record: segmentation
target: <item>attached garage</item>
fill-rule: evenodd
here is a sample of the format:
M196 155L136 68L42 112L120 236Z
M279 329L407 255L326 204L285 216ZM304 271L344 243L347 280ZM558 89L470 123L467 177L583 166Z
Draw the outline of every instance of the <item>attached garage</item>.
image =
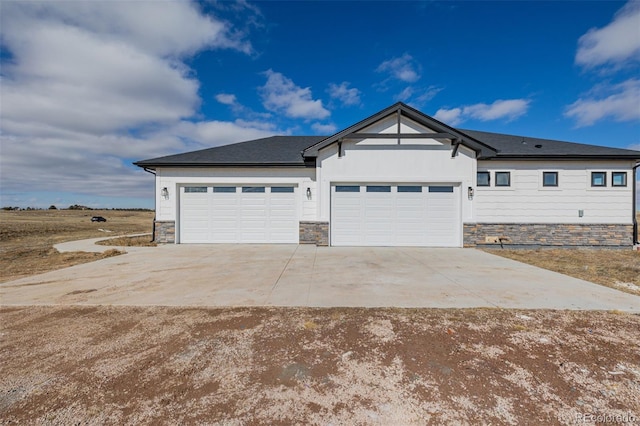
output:
M191 186L180 187L179 234L181 243L298 243L298 211L295 185L269 185L259 184L236 186L231 185Z
M393 184L351 183L349 184L333 184L331 190L331 245L338 246L412 246L457 247L461 246L460 229L460 204L459 185L445 184Z

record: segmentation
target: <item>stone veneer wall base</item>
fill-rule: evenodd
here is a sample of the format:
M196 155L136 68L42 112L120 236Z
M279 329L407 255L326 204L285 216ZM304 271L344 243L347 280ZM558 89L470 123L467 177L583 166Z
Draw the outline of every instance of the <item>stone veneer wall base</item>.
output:
M501 242L503 247L521 248L633 248L633 225L613 224L491 224L476 223L478 224L464 224L464 247L501 247ZM494 243L494 239L500 240Z
M154 231L155 241L158 243L175 243L175 221L154 221Z

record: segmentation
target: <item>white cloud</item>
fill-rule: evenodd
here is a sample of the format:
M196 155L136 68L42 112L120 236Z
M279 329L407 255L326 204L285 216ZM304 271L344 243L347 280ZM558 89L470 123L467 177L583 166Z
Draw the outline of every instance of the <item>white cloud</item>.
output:
M319 123L313 123L311 127L315 131L319 134L326 135L330 135L335 133L337 128L334 124L330 123L325 124Z
M314 100L310 88L302 88L298 86L290 79L281 74L270 69L264 73L267 78L267 82L260 89L264 107L271 111L284 113L288 117L292 118L315 119L323 119L328 117L330 113L323 105L321 100Z
M423 87L408 86L395 96L396 100L404 102L418 109L422 108L427 103L437 95L443 89L435 86Z
M74 192L104 196L151 197L148 180L140 177L142 173L130 165L130 161L249 138L271 134L273 130L255 123L190 122L184 121L195 116L200 103L199 84L184 61L197 52L207 49L232 49L246 54L253 51L244 33L224 21L203 13L196 3L184 2L0 2L2 50L9 54L3 57L0 93L2 112L0 119L2 152L0 170L4 197L11 193L23 195L33 191Z
M345 81L339 85L332 83L329 84L328 92L331 98L337 99L342 102L343 105L348 106L355 105L359 105L361 101L360 97L362 93L356 88L349 88L350 83Z
M481 103L464 107L463 114L468 115L473 118L483 121L487 121L505 118L508 120L513 120L525 114L531 101L523 99L512 99L510 100L497 100L491 104L487 104Z
M602 119L610 118L616 121L632 121L640 119L640 80L634 79L630 79L622 83L615 85L602 84L597 86L586 95L567 107L564 114L567 117L575 119L578 127L589 126Z
M215 96L215 99L219 102L226 105L233 105L237 104L237 99L235 95L233 94L224 94L222 93Z
M577 64L588 68L605 65L620 65L627 61L640 59L640 2L631 0L617 12L612 22L602 28L593 28L578 39L578 48L575 59Z
M421 76L420 73L420 65L415 61L411 55L405 53L400 57L392 58L381 63L376 69L377 72L384 72L389 74L393 78L408 83L413 83L419 80Z
M454 126L459 124L469 119L476 119L482 121L488 121L500 119L514 120L526 113L530 104L530 100L522 99L512 99L508 100L497 100L490 104L480 103L456 108L448 109L443 108L438 110L433 117L447 124Z
M442 108L435 113L434 118L442 122L451 126L455 126L459 124L464 121L462 117L462 108L454 108L450 109Z

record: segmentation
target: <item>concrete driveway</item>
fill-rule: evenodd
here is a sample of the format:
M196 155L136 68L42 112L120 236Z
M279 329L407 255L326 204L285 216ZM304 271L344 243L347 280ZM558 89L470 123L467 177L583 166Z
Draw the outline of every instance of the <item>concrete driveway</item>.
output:
M472 307L577 309L619 310L640 312L640 297L632 295L472 249L388 248L359 248L317 247L309 245L166 245L158 247L134 250L128 254L14 281L0 284L0 301L2 305L81 304L211 306L252 306L261 305L290 306L431 307L435 308Z

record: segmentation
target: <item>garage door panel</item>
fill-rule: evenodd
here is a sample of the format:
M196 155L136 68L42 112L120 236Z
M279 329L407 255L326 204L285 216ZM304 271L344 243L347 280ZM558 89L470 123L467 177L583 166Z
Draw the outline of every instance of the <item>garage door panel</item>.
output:
M458 190L450 185L436 185L432 187L426 184L387 185L363 184L350 184L351 188L359 188L359 191L336 191L337 186L332 186L331 215L331 245L400 246L460 246L460 217L458 197Z
M296 194L294 186L281 186L274 188L273 194L270 187L265 185L246 186L230 186L216 186L205 193L187 193L181 190L180 211L180 242L215 243L298 243L298 211Z

